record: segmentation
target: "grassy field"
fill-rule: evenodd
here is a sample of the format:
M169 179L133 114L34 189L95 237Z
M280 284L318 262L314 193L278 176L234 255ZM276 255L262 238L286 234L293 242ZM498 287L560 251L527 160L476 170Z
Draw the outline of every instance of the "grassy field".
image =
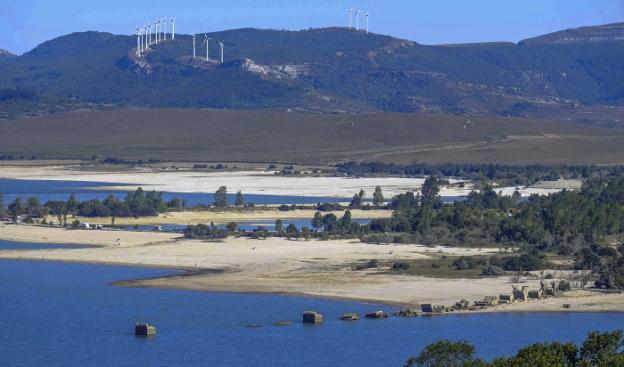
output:
M145 160L255 162L322 164L353 160L367 161L376 160L407 163L415 161L435 163L448 162L533 164L609 164L624 163L624 130L594 128L573 124L506 118L469 117L452 115L400 114L391 113L351 115L324 115L278 112L172 109L128 109L111 111L77 112L0 122L0 156L12 155L45 159L88 159L95 155L101 159L111 156L132 160Z

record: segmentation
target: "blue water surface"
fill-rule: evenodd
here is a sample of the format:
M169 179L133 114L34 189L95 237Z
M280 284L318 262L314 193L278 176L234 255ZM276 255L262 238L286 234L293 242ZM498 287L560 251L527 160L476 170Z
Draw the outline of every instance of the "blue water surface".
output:
M84 201L94 199L104 200L107 196L112 195L120 199L125 198L127 192L115 190L99 189L103 187L120 186L128 186L123 184L102 182L69 181L55 180L28 180L0 179L0 191L3 195L6 206L18 197L25 199L31 196L36 196L44 203L49 200L67 200L73 192L79 201ZM257 205L272 204L309 204L342 202L349 201L351 198L321 197L277 195L247 194L243 193L245 203L253 203ZM199 193L163 192L163 198L167 201L176 198L186 199L187 206L193 206L201 204L211 204L214 200L212 193ZM232 206L235 200L235 193L229 193L227 199Z
M440 339L465 340L475 344L480 356L489 359L497 356L511 354L528 343L555 340L581 342L589 330L612 330L624 327L624 317L617 313L532 313L453 315L407 319L399 318L346 322L336 319L344 312L364 313L382 308L392 313L393 308L375 305L298 297L205 292L146 288L123 288L112 285L112 281L147 277L164 276L173 272L158 269L48 262L1 260L0 265L0 366L341 366L401 366L409 356L417 354L425 346ZM157 326L159 335L149 338L134 337L133 326L136 321L147 321ZM304 325L299 321L302 312L309 309L325 314L325 322L319 326ZM292 326L274 326L273 322L286 319L296 321ZM250 323L264 325L257 328L246 327Z

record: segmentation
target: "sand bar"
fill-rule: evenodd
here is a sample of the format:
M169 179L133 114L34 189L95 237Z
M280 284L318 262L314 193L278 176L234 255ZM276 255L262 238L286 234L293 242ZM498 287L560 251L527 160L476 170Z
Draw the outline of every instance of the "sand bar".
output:
M93 230L68 230L20 225L0 225L0 239L72 243L102 244L100 248L25 250L0 250L0 258L13 259L27 259L156 266L165 268L195 270L197 274L163 278L123 282L125 286L158 287L211 291L249 292L295 294L322 297L366 301L398 305L429 303L449 305L463 298L473 302L485 296L511 292L510 277L498 277L474 279L447 279L389 274L379 269L354 271L352 265L368 259L386 261L429 258L443 253L450 256L488 254L497 250L489 248L465 248L427 247L419 245L373 245L351 240L311 241L272 238L261 240L230 238L222 242L176 240L172 235L157 233L141 233ZM496 307L487 312L538 311L569 311L561 307L564 302L572 304L570 311L624 311L624 294L600 294L595 292L577 291L566 297ZM529 280L523 284L535 289L538 285L538 280ZM120 238L122 245L117 245L116 238Z
M248 222L274 220L280 219L284 220L293 219L310 220L313 218L316 211L310 210L280 211L276 209L269 209L267 210L243 211L195 211L171 212L152 217L142 217L138 218L128 217L119 217L115 219L115 224L120 225L171 224L178 224L182 225L214 222L218 224L230 222ZM352 219L389 218L392 213L390 210L351 210ZM111 224L111 218L107 217L87 218L83 217L77 217L80 222L84 222L92 224ZM332 211L339 218L344 215L344 211ZM55 220L55 218L49 217L48 220ZM330 212L322 212L323 216ZM306 226L311 227L311 223Z

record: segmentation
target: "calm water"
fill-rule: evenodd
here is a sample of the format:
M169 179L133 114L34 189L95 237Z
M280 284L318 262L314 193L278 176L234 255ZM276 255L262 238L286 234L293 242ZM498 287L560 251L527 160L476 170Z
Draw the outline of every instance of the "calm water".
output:
M51 180L26 180L0 179L0 192L4 197L5 205L19 197L26 199L31 196L37 196L44 203L49 200L67 200L70 194L74 193L79 201L94 199L104 200L107 196L111 194L120 199L124 199L127 193L114 190L105 190L97 188L111 186L124 186L123 184L100 182L67 181ZM319 197L272 195L243 194L245 202L259 205L268 204L312 204L328 202L340 202L349 201L351 198ZM186 199L188 207L200 204L208 204L213 202L213 193L188 193L166 192L162 195L166 201L176 198ZM229 204L234 204L235 194L233 193L228 195Z
M104 200L109 194L121 199L125 198L126 192L121 191L97 189L103 187L120 186L124 184L101 182L66 181L58 180L26 180L0 179L0 192L4 196L5 206L17 197L27 198L31 196L36 196L44 203L49 200L67 200L70 194L74 193L79 201L94 199ZM247 194L243 193L245 202L258 205L269 204L308 204L325 203L348 202L352 198L320 197L273 195L267 195ZM200 204L208 204L214 202L212 193L190 193L166 192L162 195L166 201L176 198L186 199L188 207ZM465 197L455 196L442 197L444 202L449 203L465 200ZM234 205L235 193L228 194L229 203Z
M26 243L6 241L0 240L0 250L9 250L20 249L24 250L39 249L50 249L61 248L59 249L68 248L85 248L94 247L87 245L65 244L39 243Z
M515 314L424 317L411 319L361 320L357 322L345 322L335 319L344 312L364 313L381 307L366 304L279 296L215 293L173 290L120 288L110 285L112 281L135 278L159 276L172 273L161 270L114 266L0 260L0 366L135 366L139 365L162 366L401 366L408 357L417 353L426 345L442 338L463 339L475 343L481 356L487 358L511 353L525 344L539 341L558 340L580 342L589 330L611 330L623 327L624 317L620 314ZM158 326L158 335L150 339L138 338L132 334L135 321L147 321ZM326 322L318 326L303 325L299 322L301 311L312 309L324 313ZM273 322L282 319L296 320L295 325L274 327ZM261 328L247 328L248 323L263 324Z
M252 231L261 226L265 227L267 230L271 231L275 230L275 220L257 220L253 221L236 221L239 230ZM283 219L283 226L284 230L291 223L297 226L297 228L307 227L311 229L312 228L311 219ZM183 231L187 226L180 224L161 224L161 229L166 232ZM154 231L154 225L129 225L122 228L129 230L148 231ZM352 222L360 224L366 224L370 223L371 219L353 219ZM216 226L224 230L227 225L224 224L219 224Z

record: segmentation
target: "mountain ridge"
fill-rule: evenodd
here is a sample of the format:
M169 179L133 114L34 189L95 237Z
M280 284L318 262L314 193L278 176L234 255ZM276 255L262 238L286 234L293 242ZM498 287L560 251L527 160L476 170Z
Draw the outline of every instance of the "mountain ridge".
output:
M22 55L8 59L0 67L0 88L32 89L39 96L77 99L96 104L143 107L199 107L241 109L283 109L316 112L421 112L556 118L615 126L624 106L624 47L612 47L624 33L624 23L578 29L575 34L610 34L610 41L579 37L573 42L557 42L562 36L555 33L522 41L517 44L504 42L429 46L408 40L336 27L293 31L246 28L207 33L210 38L225 40L225 64L215 62L219 51L215 40L210 42L211 62L206 62L202 33L197 39L197 58L192 58L192 39L190 35L178 34L175 40L153 45L144 57L135 56L136 37L101 32L77 32L47 41Z

